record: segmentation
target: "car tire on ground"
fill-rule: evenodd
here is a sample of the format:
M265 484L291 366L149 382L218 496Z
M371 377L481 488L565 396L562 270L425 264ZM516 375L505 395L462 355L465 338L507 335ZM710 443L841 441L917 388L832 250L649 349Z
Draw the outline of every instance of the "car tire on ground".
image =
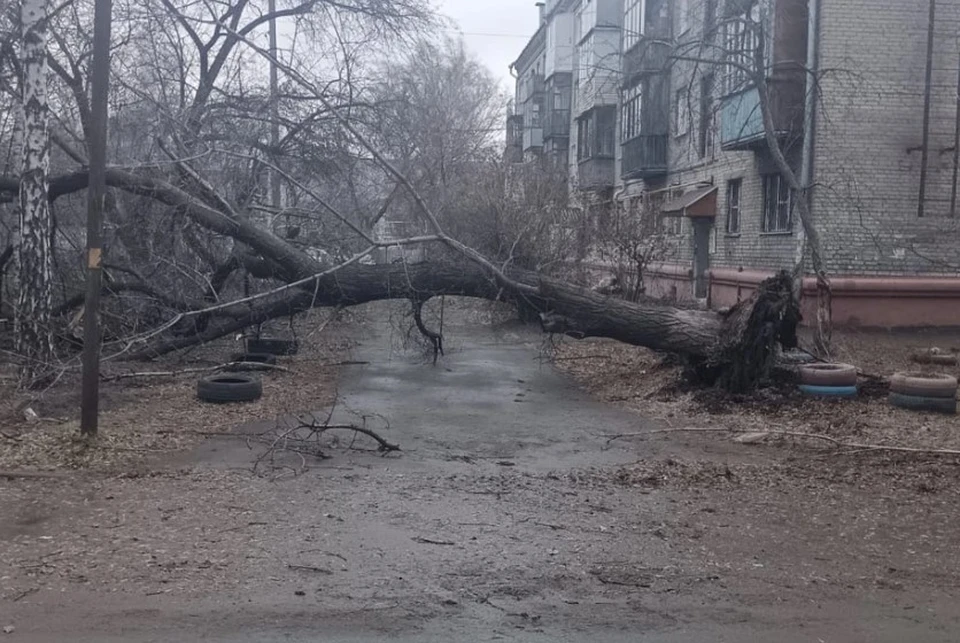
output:
M951 414L956 414L957 410L957 402L956 398L929 397L906 395L898 393L890 393L889 397L889 401L893 406L910 410L925 411L930 411Z
M801 383L806 385L832 387L844 387L857 386L857 369L854 365L839 363L818 363L799 366Z
M858 390L856 386L823 386L803 384L798 387L802 393L809 396L824 397L828 397L849 398L857 396Z
M919 351L911 355L911 360L917 363L950 366L958 365L958 355L954 353L942 353L938 347Z
M262 383L260 379L252 376L237 374L207 376L199 381L197 387L197 395L199 399L206 402L221 403L253 401L259 399L262 395Z
M891 377L890 386L890 391L894 393L912 396L942 398L955 398L957 393L958 381L956 377L946 374L902 373L896 373Z

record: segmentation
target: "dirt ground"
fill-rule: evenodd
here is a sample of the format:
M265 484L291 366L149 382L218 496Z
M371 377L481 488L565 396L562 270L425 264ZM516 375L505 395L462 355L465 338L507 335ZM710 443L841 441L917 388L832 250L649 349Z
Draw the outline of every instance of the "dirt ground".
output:
M776 431L815 433L846 442L930 449L960 449L960 424L955 416L904 410L888 405L887 392L879 378L888 378L896 372L936 372L960 375L958 366L920 365L911 360L911 356L919 351L935 347L946 353L960 348L960 333L864 331L845 330L834 332L835 360L855 365L867 377L861 378L861 395L855 400L827 400L804 398L791 383L763 390L757 395L727 397L708 390L691 390L682 383L680 365L647 349L629 346L611 340L561 341L556 348L556 365L598 398L636 411L676 429L694 428L727 429L751 432ZM771 434L764 442L797 442L793 439ZM827 446L824 442L804 440L808 446Z
M122 380L106 426L129 435L136 459L55 461L56 477L0 479L0 630L9 641L473 641L850 642L955 641L960 622L957 516L960 470L957 459L843 451L784 439L741 445L725 433L659 432L671 428L731 426L742 414L748 427L810 424L807 429L872 441L949 445L949 418L903 416L899 435L880 399L859 400L846 407L791 398L746 399L729 406L676 387L676 370L649 353L591 341L550 346L534 329L452 306L447 318L447 354L435 367L418 350L404 350L403 334L380 320L398 313L381 304L313 338L321 345L286 363L291 372L268 375L262 403L209 409L192 400L191 378L137 387ZM288 452L253 469L280 414L322 410L335 399L334 422L363 422L403 448L383 455L366 438L324 441L325 460ZM13 447L5 446L5 466L16 462ZM189 446L172 455L152 452Z

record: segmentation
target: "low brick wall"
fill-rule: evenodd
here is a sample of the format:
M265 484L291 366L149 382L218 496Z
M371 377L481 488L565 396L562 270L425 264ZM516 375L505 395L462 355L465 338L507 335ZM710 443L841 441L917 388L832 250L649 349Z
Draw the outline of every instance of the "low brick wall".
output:
M960 327L960 276L952 277L919 275L910 277L872 276L835 277L831 279L833 296L832 303L834 324L840 327L900 328L941 327ZM752 295L761 281L771 276L773 271L725 269L719 268L708 271L709 287L707 305L713 309L730 307ZM647 295L667 301L693 301L693 271L687 264L655 264L647 268L645 282ZM816 279L806 276L803 285L801 306L805 321L813 321L816 316ZM597 263L582 265L595 281L611 274L613 267Z
M855 327L905 328L912 327L949 327L960 326L960 277L924 276L910 277L885 277L881 276L837 277L831 279L833 319L836 326ZM759 271L717 269L710 271L710 307L715 308L726 307L750 296L762 280L772 273ZM807 276L803 282L802 309L806 320L814 320L816 307L816 279Z

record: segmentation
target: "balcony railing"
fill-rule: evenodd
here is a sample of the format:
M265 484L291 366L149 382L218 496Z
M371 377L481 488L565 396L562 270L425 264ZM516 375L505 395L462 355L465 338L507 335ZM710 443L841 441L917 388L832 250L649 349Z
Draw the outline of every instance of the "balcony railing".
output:
M622 66L624 84L629 84L635 81L638 76L663 72L667 68L670 45L666 42L646 37L642 37L639 42L624 55Z
M578 170L579 188L583 190L599 190L612 187L615 183L615 163L613 158L605 158L595 157L582 160L578 162Z
M622 144L622 175L624 179L645 178L664 174L667 170L667 158L668 136L664 134L656 135L639 135Z
M723 97L720 102L720 140L722 148L726 150L743 150L761 148L766 145L765 131L760 106L760 96L756 87L750 87L741 91ZM771 78L768 82L769 107L776 137L799 136L803 129L804 93L803 85L795 79L780 80Z

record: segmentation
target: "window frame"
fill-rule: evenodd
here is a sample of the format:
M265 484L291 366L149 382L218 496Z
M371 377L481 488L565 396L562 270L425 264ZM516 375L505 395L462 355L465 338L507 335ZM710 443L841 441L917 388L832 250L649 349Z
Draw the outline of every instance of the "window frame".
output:
M591 117L595 119L595 153L592 158L615 158L616 154L617 140L617 110L616 106L606 106L597 108L592 111Z
M626 7L624 13L623 28L623 52L627 52L637 45L638 45L644 33L645 27L645 18L646 0L626 0Z
M686 136L689 132L691 124L691 118L689 100L689 91L687 87L682 87L675 92L675 107L674 111L675 129L675 138Z
M742 214L742 200L743 178L736 178L727 180L725 234L730 235L739 235L741 232ZM735 222L736 225L731 225Z
M686 217L681 213L679 214L661 214L660 218L662 226L662 231L664 235L671 237L681 237L684 232L684 228L683 221Z
M704 158L711 154L715 145L714 124L714 110L715 104L714 99L715 77L712 72L701 75L700 82L699 124L697 145L700 158Z
M780 173L763 174L763 202L761 231L765 234L790 234L793 230L793 216L794 194ZM775 199L770 197L775 190L776 194Z
M641 135L642 133L642 125L641 118L643 102L642 82L637 84L624 90L623 94L621 114L621 143L625 143Z
M593 159L610 159L615 158L617 142L617 106L605 106L592 109L577 120L577 161L581 162Z
M686 33L691 29L690 10L690 4L689 0L676 0L677 14L677 31L676 36L679 37Z
M748 8L725 18L722 30L722 43L727 63L724 78L724 94L733 94L752 86L750 74L742 68L753 70L754 58L760 43L760 35L757 29L762 29L761 21L760 0L750 0Z

